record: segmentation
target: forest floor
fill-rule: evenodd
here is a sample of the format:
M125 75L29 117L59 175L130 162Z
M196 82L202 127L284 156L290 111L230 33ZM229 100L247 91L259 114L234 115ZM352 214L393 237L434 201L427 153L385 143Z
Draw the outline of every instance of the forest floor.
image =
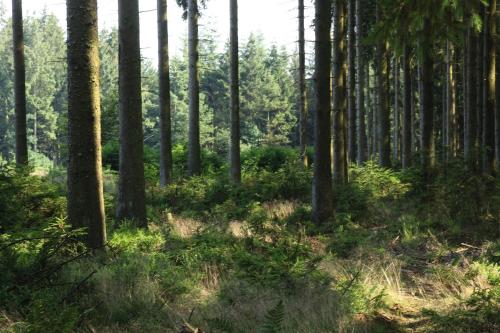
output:
M279 160L279 152L263 152L246 164L241 187L231 185L225 176L226 171L214 172L209 170L202 176L176 182L166 188L154 186L155 171L147 182L149 230L137 229L131 221L116 225L110 218L108 250L105 255L91 255L79 244L78 231L73 231L65 224L65 172L51 171L47 176L21 175L9 168L0 172L0 252L0 332L195 332L272 332L382 332L498 332L500 328L500 180L470 174L457 163L437 173L432 182L424 183L417 171L401 172L380 169L372 162L362 167L350 166L350 185L335 190L335 217L318 228L310 220L310 195L311 171L287 159ZM107 216L113 214L116 174L108 171L105 178Z

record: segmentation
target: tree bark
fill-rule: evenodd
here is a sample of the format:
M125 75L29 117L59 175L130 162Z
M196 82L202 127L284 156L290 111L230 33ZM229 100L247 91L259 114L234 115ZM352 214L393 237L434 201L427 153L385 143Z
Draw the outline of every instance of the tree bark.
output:
M476 57L476 40L472 27L468 27L467 31L466 70L466 102L467 102L464 122L465 126L464 137L464 156L470 169L475 169L476 163L477 137L477 129L476 122L477 124L476 91L476 73L475 69Z
M434 63L433 58L429 51L432 47L431 40L431 24L429 18L424 18L423 41L422 45L423 49L422 74L421 80L422 84L422 105L421 124L421 157L422 169L425 175L429 176L435 166L435 155L434 132L434 116L433 85L433 71Z
M357 74L356 89L356 104L358 124L358 135L357 133L358 140L357 159L359 163L364 163L367 159L367 144L366 121L365 96L364 92L365 86L365 68L363 56L363 49L362 40L363 36L362 23L363 18L362 15L362 7L361 0L356 0L355 5L356 29L356 70Z
M348 180L347 155L347 70L346 44L346 7L343 0L335 0L334 17L333 42L333 84L332 88L333 92L333 136L334 140L333 149L333 157L334 161L333 174L334 183L337 185L345 184Z
M393 129L393 159L395 162L400 160L400 114L399 105L400 83L400 75L399 70L400 72L399 62L398 58L394 58L393 78L394 82L394 99L393 122L394 122Z
M14 86L15 94L15 111L16 149L16 162L20 167L28 164L27 128L26 119L26 92L25 83L26 79L25 68L24 41L22 4L22 0L12 0L12 16L13 38L13 46L14 66L15 82Z
M230 76L231 102L231 113L230 117L231 125L231 146L230 150L231 178L234 183L241 183L241 177L240 144L240 120L239 111L240 107L239 88L239 72L238 29L238 0L230 0L230 67L231 71Z
M457 112L456 91L455 58L455 51L454 46L449 40L447 43L447 66L446 81L447 85L446 92L446 110L447 114L446 131L446 161L451 157L453 158L457 157L458 145L458 121Z
M157 0L158 39L158 54L159 90L160 112L160 185L165 186L172 182L172 170L173 166L172 153L172 140L171 117L170 73L169 66L168 20L167 0Z
M67 19L68 47L67 51L68 71L68 112L69 146L68 179L68 219L73 228L87 228L87 245L93 249L102 249L106 243L106 233L103 190L101 151L99 72L98 31L97 0L67 0Z
M497 7L497 0L491 0L487 12L485 16L487 25L485 27L485 58L486 84L484 88L485 92L485 100L483 134L484 151L483 160L483 172L487 174L492 174L496 168L494 163L495 159L495 126L496 70L496 46L495 39L497 27L496 13Z
M201 159L200 136L200 130L199 97L200 84L199 73L199 52L198 47L199 43L198 28L199 9L198 8L198 0L188 0L188 42L189 64L189 132L188 155L188 172L190 176L199 175L201 172Z
M120 129L120 162L118 195L117 218L120 221L127 219L134 220L141 226L147 226L145 200L145 185L143 155L142 99L141 92L141 68L138 0L119 0L118 4L119 16L119 107Z
M300 149L302 161L306 168L309 164L307 153L308 137L307 131L308 122L307 93L305 75L305 27L304 0L298 0L298 12L299 34L299 94L300 99L299 103L300 121Z
M377 77L378 85L377 83L378 97L378 140L379 162L380 166L384 168L391 168L391 162L390 122L389 95L388 68L388 61L387 42L382 40L377 46L377 60L378 66ZM382 15L379 4L377 7L377 21L382 20Z
M315 2L315 66L316 78L315 82L316 98L315 127L315 149L314 172L312 195L312 200L313 220L316 224L320 224L332 216L333 210L333 202L330 149L331 139L331 92L330 94L331 82L330 76L331 70L331 43L330 39L331 17L331 1L325 0L319 0Z
M347 7L347 62L348 66L347 75L348 112L348 146L349 162L356 162L357 154L357 125L356 102L356 95L355 91L356 87L355 58L356 60L355 45L355 4L354 0L347 0Z
M402 57L403 63L403 120L402 157L402 165L403 169L407 169L411 167L412 141L412 92L410 59L411 53L410 47L406 44L404 48L403 59Z
M495 139L496 173L500 172L500 79L499 81L500 75L500 68L499 64L500 56L500 47L498 46L499 40L500 15L497 15L496 39L494 44L496 48L496 71L495 82L496 86L495 91L496 95L495 108Z

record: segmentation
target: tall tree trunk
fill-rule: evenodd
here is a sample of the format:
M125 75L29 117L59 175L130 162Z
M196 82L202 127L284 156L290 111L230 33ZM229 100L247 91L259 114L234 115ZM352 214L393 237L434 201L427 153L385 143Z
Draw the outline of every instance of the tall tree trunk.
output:
M483 165L483 172L487 174L492 174L494 170L495 150L495 114L496 82L496 39L495 39L497 27L496 11L497 9L497 0L491 0L485 18L487 18L485 29L485 69L486 73L485 98L485 107L483 133L484 150Z
M435 166L435 155L434 132L434 112L433 89L433 71L434 63L433 58L429 51L432 47L431 38L431 24L429 18L424 18L423 41L422 45L423 49L422 74L421 83L422 81L422 105L421 124L421 157L422 169L428 177Z
M496 92L495 113L495 139L496 173L500 172L500 78L500 67L499 63L500 59L500 48L498 45L500 39L499 37L500 15L497 15L497 26L496 28L497 32L496 36L497 38L494 44L496 47L496 77L495 75L496 81L496 88L495 94Z
M12 0L12 16L13 38L13 49L15 76L15 82L14 86L15 90L15 106L16 153L16 163L20 166L28 164L28 156L26 114L26 108L25 67L24 44L23 22L22 5L22 0Z
M357 152L357 134L356 95L355 91L356 85L355 61L356 57L355 48L355 0L347 0L347 7L347 62L348 66L347 75L348 110L348 146L349 162L356 162Z
M332 84L333 96L333 136L334 140L333 151L334 166L333 171L333 178L336 185L346 184L348 180L347 157L347 68L346 45L346 6L343 0L335 0L334 17L333 42L333 80Z
M371 85L370 64L367 64L366 68L366 75L367 97L367 137L368 155L368 159L372 159L374 154L373 145L373 114L374 104L375 106L373 95L373 90Z
M99 61L97 0L67 0L67 20L68 46L67 50L68 72L68 116L69 138L68 187L68 220L74 228L87 228L87 245L93 249L102 249L106 243L106 232L104 207L101 150L100 101L99 92Z
M167 0L157 0L158 30L158 55L159 89L160 111L160 183L162 187L168 184L172 181L172 170L173 166L172 153L172 140L171 117L170 75L169 66L168 31Z
M199 53L198 46L199 42L198 31L198 21L199 15L198 0L188 0L188 42L189 64L189 133L188 156L188 172L190 176L199 175L201 172L201 158L200 135L199 93L200 87L199 76Z
M447 159L451 157L455 158L457 156L458 142L458 124L457 109L456 94L455 61L455 54L454 45L448 41L447 44L447 56L446 79L447 88L446 89L446 111L447 115L446 130L446 155Z
M323 0L317 0L315 3L315 51L316 101L315 124L315 149L314 174L312 192L312 200L313 220L316 224L320 224L332 216L333 210L332 180L331 169L330 147L331 143L331 92L330 94L331 82L330 76L331 70L331 43L330 39L331 17L331 1Z
M231 145L230 152L231 174L231 178L233 182L237 183L241 183L240 140L240 120L239 111L240 107L239 88L239 71L238 28L238 0L230 0L230 56L231 68L230 78L231 100L230 104L231 108Z
M407 169L411 166L412 142L412 92L410 58L410 47L406 44L404 48L403 59L403 127L402 150L402 165L403 169Z
M478 36L476 45L477 49L476 68L477 81L476 88L476 108L477 112L476 114L477 118L476 123L477 127L476 138L478 145L478 166L481 170L483 166L483 160L485 147L483 139L483 122L486 103L485 104L486 97L485 93L486 93L485 87L486 81L485 73L487 64L485 48L486 46L486 28L484 25L488 23L484 21L487 20L485 6L479 3L480 12L483 20L483 27Z
M399 62L398 58L394 58L393 78L394 80L394 102L393 119L394 123L393 128L394 126L393 147L393 159L395 162L400 160L400 116L399 103L400 85L399 70L400 72Z
M300 115L300 150L303 163L306 168L309 163L307 155L308 136L307 132L308 120L307 97L305 74L305 25L304 4L304 0L298 0L299 38L299 91L300 99L299 103Z
M467 88L466 98L467 104L464 122L465 126L464 141L464 156L470 169L475 169L476 163L477 135L477 129L476 122L477 124L476 91L476 83L477 81L475 68L476 58L476 44L477 40L474 35L473 27L467 27L467 36L466 69L466 90Z
M377 78L378 83L377 86L378 93L377 93L379 101L378 104L378 137L379 159L379 163L381 167L387 168L391 167L390 117L389 101L388 62L387 41L381 41L377 47L377 61L378 65ZM379 5L377 5L377 21L379 22L382 18L381 10Z
M358 135L357 133L358 140L357 159L359 163L364 163L367 159L367 140L365 114L365 96L364 92L365 84L365 67L363 59L363 49L362 40L363 36L362 29L362 7L361 0L356 0L355 3L356 29L356 70L357 74L356 89L356 102L358 125Z
M119 14L119 42L120 46L119 63L119 95L120 133L120 162L118 196L117 217L119 221L126 219L134 220L142 226L146 226L145 187L143 156L142 98L141 93L141 69L140 48L139 13L138 0L119 0L118 4Z

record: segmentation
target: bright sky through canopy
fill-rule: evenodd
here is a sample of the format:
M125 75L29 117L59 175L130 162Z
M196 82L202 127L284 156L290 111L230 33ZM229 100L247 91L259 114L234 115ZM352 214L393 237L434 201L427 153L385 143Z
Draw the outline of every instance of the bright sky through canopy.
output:
M296 49L297 33L297 0L239 0L240 43L244 43L251 32L260 32L264 35L267 42L284 46L293 53ZM156 0L139 0L141 14L141 46L143 56L156 62L157 45L156 18ZM203 10L203 15L200 21L200 32L208 26L217 31L219 45L223 46L229 35L229 0L208 0L207 9ZM182 47L182 39L187 31L187 23L182 20L182 11L176 4L175 0L167 0L169 13L170 53L179 54ZM66 9L64 0L23 0L24 16L38 14L45 9L50 13L54 13L58 18L62 27L66 28ZM99 12L99 29L117 27L117 0L98 0ZM306 40L312 40L313 33L311 29L312 18L311 3L306 0ZM11 0L1 0L9 17L11 13Z

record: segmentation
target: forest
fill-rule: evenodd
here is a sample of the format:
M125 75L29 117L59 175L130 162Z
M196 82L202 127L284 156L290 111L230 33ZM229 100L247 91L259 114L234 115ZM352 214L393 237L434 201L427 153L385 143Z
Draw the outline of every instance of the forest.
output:
M13 0L10 8L0 1L0 332L59 333L73 332L272 333L371 333L398 332L479 333L500 332L500 89L498 75L500 10L496 0L291 0L295 51L288 45L268 41L264 30L245 35L240 32L241 4L252 0L157 0L154 9L156 20L157 59L143 55L139 0L117 0L116 26L100 29L98 0L65 0L66 23L48 10L24 15L31 1ZM208 8L221 1L227 3L229 38L222 46L213 24L199 24ZM172 52L169 30L172 8L180 9L186 29L181 53ZM314 40L308 40L308 28L314 32Z

